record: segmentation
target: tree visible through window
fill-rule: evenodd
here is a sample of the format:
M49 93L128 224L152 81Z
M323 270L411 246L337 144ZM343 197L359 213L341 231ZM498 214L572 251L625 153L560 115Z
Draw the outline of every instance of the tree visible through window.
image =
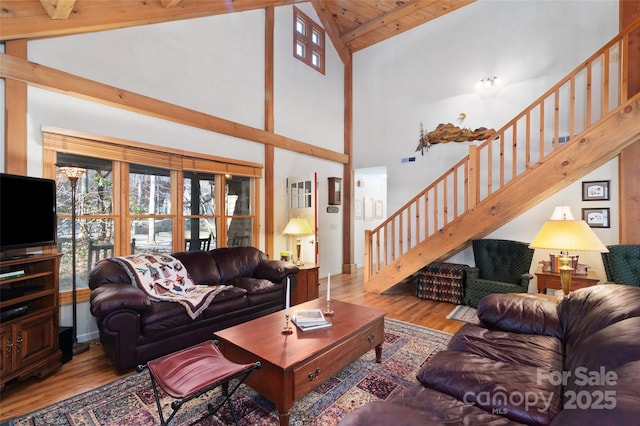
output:
M173 251L172 241L173 235L173 219L171 213L171 185L170 170L135 164L131 164L129 176L129 210L132 241L135 240L135 252L160 252L169 253Z
M112 161L70 154L58 153L56 161L58 165L64 165L71 164L86 169L85 174L77 181L76 210L76 255L78 260L76 265L77 283L78 288L87 286L88 272L95 262L106 256L112 256L114 252L114 233L113 184ZM71 217L72 213L71 200L71 187L68 179L60 174L58 167L56 174L57 187L58 239L58 252L65 254L61 259L60 268L60 291L70 290L72 285L71 250L72 245L71 236Z
M324 74L325 70L325 32L321 27L299 9L294 6L294 11L293 52L294 56L318 71Z

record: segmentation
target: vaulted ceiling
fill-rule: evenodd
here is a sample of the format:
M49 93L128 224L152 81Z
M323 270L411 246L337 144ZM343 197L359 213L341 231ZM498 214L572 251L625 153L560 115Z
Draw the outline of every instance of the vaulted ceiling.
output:
M41 38L82 33L237 12L307 2L306 0L108 0L1 0L0 5L0 41ZM310 1L344 63L349 61L351 54L368 47L469 4L476 0L314 0Z

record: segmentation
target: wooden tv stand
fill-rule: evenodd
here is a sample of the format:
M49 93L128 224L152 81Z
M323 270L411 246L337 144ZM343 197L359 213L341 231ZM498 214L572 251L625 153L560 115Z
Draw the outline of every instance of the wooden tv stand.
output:
M0 280L0 309L6 316L0 323L0 390L8 382L15 379L24 380L32 376L42 376L52 373L61 366L61 352L58 345L59 307L59 278L58 271L61 254L45 254L15 258L0 261L0 273L25 271L21 275Z

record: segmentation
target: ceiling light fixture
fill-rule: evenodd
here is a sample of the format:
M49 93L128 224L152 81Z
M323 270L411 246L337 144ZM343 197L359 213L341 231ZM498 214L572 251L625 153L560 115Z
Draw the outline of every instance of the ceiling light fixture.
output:
M476 82L476 87L478 88L485 89L493 87L501 82L500 78L495 76L491 76L481 79L477 84Z

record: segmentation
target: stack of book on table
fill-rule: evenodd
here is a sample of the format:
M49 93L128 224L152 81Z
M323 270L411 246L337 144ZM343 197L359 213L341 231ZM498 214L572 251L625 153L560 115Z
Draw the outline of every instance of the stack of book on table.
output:
M326 320L321 309L300 309L295 311L292 320L294 324L303 331L313 330L316 329L330 327L331 323Z

